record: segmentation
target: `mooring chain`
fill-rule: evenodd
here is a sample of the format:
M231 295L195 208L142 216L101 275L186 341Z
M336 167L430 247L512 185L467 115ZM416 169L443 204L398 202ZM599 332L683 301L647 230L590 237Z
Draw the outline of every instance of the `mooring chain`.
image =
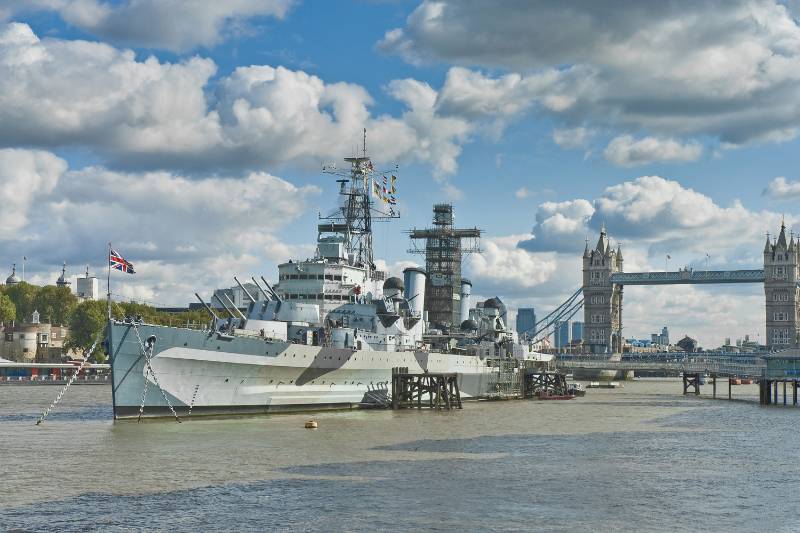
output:
M147 387L147 376L148 372L152 376L154 384L155 384L161 393L168 407L178 423L182 422L181 421L171 403L165 392L159 383L155 372L151 365L151 357L154 346L154 343L148 343L148 347L146 348L142 340L137 326L132 324L138 340L141 353L145 360L145 373L144 377L145 383L145 387Z
M97 338L88 350L84 352L82 360L76 371L74 373L70 378L67 383L59 392L56 398L42 414L35 424L40 425L60 401L70 386L76 379L88 362L90 355L94 350L99 340Z
M191 400L188 411L187 416L190 416L192 411L199 388L199 385L196 385Z
M143 418L144 409L146 401L146 397L148 389L149 382L146 375L145 375L143 391L142 392L140 407L137 422L141 422L142 416Z

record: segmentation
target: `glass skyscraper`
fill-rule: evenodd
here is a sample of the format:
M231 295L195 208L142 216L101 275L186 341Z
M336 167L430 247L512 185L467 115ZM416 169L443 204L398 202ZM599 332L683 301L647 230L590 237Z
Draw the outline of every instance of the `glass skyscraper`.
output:
M531 335L535 332L534 327L536 323L536 316L534 308L520 308L517 313L516 322L516 330L519 335L523 335L525 332Z

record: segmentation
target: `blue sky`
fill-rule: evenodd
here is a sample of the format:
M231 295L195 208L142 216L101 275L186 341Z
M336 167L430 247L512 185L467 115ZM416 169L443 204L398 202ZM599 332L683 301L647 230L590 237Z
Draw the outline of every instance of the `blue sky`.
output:
M399 165L402 219L379 227L375 251L395 271L410 261L404 229L428 224L434 201L453 201L458 223L485 229L484 253L465 264L479 298L499 295L513 308L533 305L546 312L577 287L584 238L594 241L604 220L613 241L623 243L627 270L663 269L665 253L672 255L671 266L705 267L707 253L713 268L759 268L765 232L775 232L783 215L790 228L797 218L800 100L800 29L794 4L767 1L651 4L548 2L321 2L246 0L219 4L146 0L11 0L0 3L0 176L10 202L0 250L9 266L27 254L30 280L50 282L62 261L102 269L102 244L112 239L139 266L140 275L119 286L121 296L172 305L186 304L193 292L227 284L234 274L273 276L277 262L312 254L317 212L329 209L333 182L319 172L321 165L349 155L367 126L369 151L383 166ZM712 345L727 337L763 334L763 296L756 286L736 289L688 287L627 291L626 335L643 337L667 324Z

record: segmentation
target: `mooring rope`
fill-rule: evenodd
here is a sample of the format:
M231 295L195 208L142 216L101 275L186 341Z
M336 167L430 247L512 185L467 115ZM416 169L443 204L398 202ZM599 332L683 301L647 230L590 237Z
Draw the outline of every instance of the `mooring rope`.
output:
M77 369L70 378L67 383L59 392L56 398L42 414L35 424L40 425L60 401L72 383L76 380L80 373L86 365L91 354L94 350L99 341L98 337L88 350L84 352L81 362Z

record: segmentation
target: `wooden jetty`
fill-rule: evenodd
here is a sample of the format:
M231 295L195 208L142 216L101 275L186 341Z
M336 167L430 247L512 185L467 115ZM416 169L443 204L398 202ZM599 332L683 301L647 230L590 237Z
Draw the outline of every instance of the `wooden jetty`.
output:
M759 380L759 403L762 405L779 405L779 383L782 383L783 397L782 405L787 405L787 383L792 387L792 405L798 405L798 378L790 379L763 379Z
M456 373L409 373L407 367L394 367L392 371L392 409L416 408L445 409L463 409Z
M552 396L563 396L567 395L567 388L566 375L559 372L546 372L530 369L525 370L521 397L527 399L534 398L538 398L543 395Z

